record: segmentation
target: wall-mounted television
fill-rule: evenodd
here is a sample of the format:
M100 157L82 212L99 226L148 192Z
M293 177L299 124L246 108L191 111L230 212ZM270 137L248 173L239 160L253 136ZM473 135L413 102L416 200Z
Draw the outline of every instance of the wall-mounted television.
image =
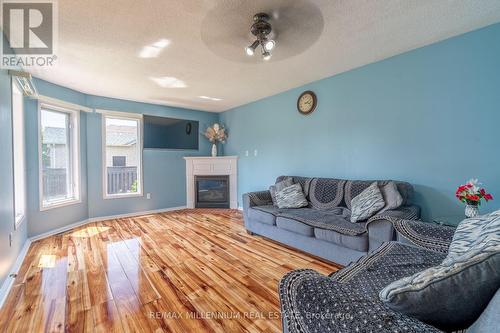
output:
M199 122L197 121L163 117L144 115L143 120L144 128L143 137L145 149L167 149L190 150L198 150L199 146Z

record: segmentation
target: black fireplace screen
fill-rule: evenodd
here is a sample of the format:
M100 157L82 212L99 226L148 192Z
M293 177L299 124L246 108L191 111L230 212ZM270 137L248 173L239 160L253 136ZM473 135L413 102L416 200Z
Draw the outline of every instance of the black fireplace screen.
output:
M229 176L195 176L196 199L195 208L229 208Z

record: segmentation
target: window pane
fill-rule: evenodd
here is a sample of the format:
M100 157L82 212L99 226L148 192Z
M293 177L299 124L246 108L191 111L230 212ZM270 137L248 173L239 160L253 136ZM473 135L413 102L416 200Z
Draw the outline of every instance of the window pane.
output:
M23 99L22 94L15 84L12 85L13 92L12 101L13 137L13 148L14 170L14 189L15 199L14 203L15 207L15 216L16 222L19 222L25 214L25 168L24 135Z
M70 125L70 115L66 113L46 110L41 111L42 150L41 154L42 172L43 200L44 206L74 198L72 174L71 166L72 166L70 134L69 123Z
M141 193L140 182L140 148L138 144L138 132L139 120L105 117L106 141L106 190L108 195L123 195L137 193Z

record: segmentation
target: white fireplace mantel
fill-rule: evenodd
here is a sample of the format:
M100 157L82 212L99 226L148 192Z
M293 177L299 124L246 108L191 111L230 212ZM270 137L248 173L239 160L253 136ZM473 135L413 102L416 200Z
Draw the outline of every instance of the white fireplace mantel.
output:
M230 208L233 209L237 209L237 156L221 156L219 157L183 157L186 161L187 208L195 208L195 176L229 176Z

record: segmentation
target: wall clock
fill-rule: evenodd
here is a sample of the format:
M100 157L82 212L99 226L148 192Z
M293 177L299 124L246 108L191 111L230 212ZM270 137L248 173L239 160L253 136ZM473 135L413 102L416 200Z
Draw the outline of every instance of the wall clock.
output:
M317 97L314 92L310 91L304 91L299 97L297 101L297 108L299 112L305 115L312 113L315 109L317 105Z

